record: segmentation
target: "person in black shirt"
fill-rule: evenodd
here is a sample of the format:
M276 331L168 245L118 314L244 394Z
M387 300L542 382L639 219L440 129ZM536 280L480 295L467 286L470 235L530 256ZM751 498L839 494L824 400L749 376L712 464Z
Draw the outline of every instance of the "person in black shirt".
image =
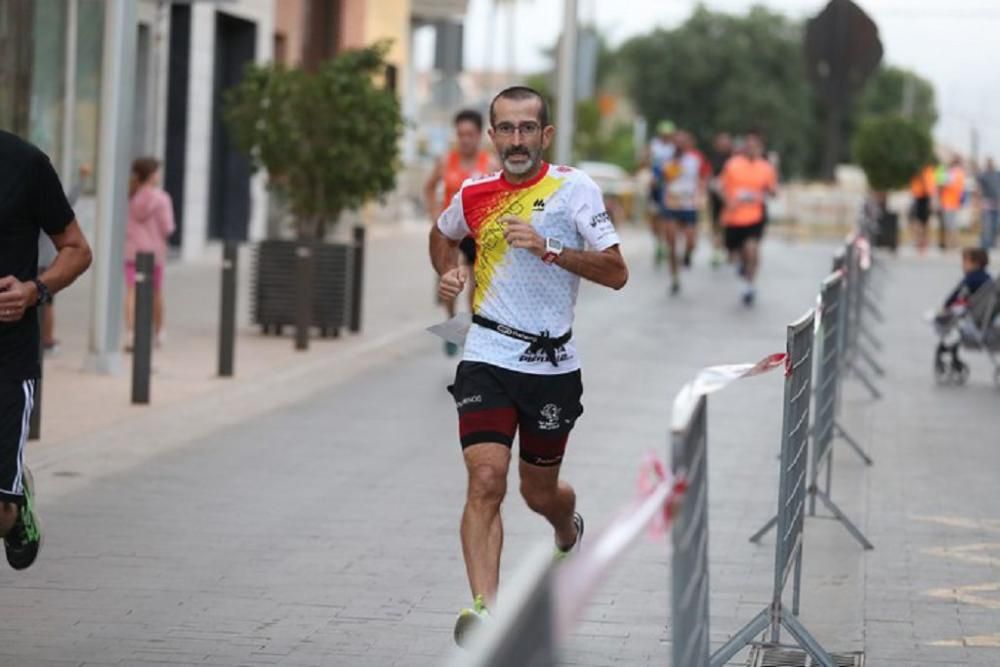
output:
M70 284L90 266L91 253L51 162L41 150L12 134L0 130L0 534L3 538L8 562L15 569L23 569L31 565L37 557L41 536L34 510L31 475L24 465L23 453L34 396L35 383L40 373L40 334L36 308L50 301L53 294ZM48 268L38 276L38 242L41 231L50 237L59 253Z

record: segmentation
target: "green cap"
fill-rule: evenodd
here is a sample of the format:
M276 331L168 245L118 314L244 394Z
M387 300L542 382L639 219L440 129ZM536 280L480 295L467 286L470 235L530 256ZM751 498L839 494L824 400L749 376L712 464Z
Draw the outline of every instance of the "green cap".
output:
M663 120L658 123L657 128L657 134L670 134L675 132L676 128L673 122L669 120Z

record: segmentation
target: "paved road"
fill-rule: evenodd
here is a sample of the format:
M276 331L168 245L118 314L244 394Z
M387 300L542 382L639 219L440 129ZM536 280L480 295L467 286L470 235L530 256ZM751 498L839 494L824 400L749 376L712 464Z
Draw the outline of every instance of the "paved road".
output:
M330 377L326 387L302 400L167 448L118 470L113 463L128 444L117 441L68 454L41 474L41 508L47 540L40 563L24 574L0 571L5 612L0 634L0 665L30 666L183 664L248 665L439 665L449 656L453 615L467 598L456 532L464 485L453 409L444 388L454 369L431 337L420 334L357 359L366 372ZM878 465L867 471L847 452L838 452L837 499L866 529L878 548L865 556L835 523L816 519L807 526L803 620L831 650L868 650L871 664L999 664L1000 648L969 648L967 637L987 646L1000 618L996 495L998 399L980 368L964 390L937 390L927 376L930 336L912 316L926 305L913 292L952 278L951 261L900 259L888 291L886 402L873 406L853 384L846 392L846 425L870 444ZM640 457L649 449L664 450L671 396L697 369L712 363L750 361L783 349L783 325L810 307L833 250L830 245L768 246L759 307L743 310L732 274L700 264L690 271L681 297L668 300L665 276L652 272L645 235L629 234L632 283L620 294L588 286L581 294L577 330L585 362L586 412L573 439L565 473L577 486L582 510L596 529L632 497ZM773 555L770 544L751 546L745 538L775 510L781 380L776 374L741 383L710 400L713 641L720 642L761 609L768 599ZM664 665L668 651L666 546L645 541L631 553L588 611L563 659L573 665ZM507 502L504 574L547 531L513 494ZM94 476L95 462L107 461L114 473Z

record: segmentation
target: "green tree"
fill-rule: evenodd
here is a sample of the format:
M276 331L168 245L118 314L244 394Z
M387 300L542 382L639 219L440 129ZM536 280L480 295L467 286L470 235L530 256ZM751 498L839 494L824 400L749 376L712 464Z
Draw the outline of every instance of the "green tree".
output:
M744 132L751 129L760 129L766 134L770 146L780 152L785 173L802 174L813 161L815 116L813 95L805 75L801 25L758 6L743 17L714 12L700 6L684 24L673 30L660 30L631 39L622 46L619 55L630 95L638 110L654 126L657 121L666 118L693 132L702 145L707 145L716 131Z
M398 165L398 143L403 125L397 97L378 83L378 77L385 72L388 43L383 42L369 48L346 51L321 65L314 73L281 65L249 66L242 81L225 95L225 119L235 144L250 155L255 167L268 170L271 186L284 193L296 220L298 237L305 239L322 238L341 213L393 189Z
M869 81L858 101L855 117L859 119L873 115L900 114L905 113L909 94L910 116L913 120L927 128L933 127L938 117L933 84L912 71L897 67L883 65Z
M882 192L903 187L931 159L933 150L931 137L928 128L922 123L897 115L871 116L863 121L855 134L852 147L854 158L864 171L870 186L873 190Z

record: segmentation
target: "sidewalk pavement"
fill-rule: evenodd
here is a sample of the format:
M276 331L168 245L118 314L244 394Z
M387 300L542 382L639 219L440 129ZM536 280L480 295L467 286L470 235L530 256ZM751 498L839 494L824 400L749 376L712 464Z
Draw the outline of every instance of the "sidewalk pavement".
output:
M468 599L457 536L464 482L452 404L444 389L455 369L423 327L441 318L433 305L422 231L417 229L372 243L366 333L294 355L290 339L241 342L237 371L259 362L258 373L231 383L209 379L214 363L187 377L209 387L93 426L90 431L31 447L47 541L40 561L27 572L0 571L7 613L0 634L0 664L39 667L175 664L342 666L440 665L450 656L453 615ZM873 453L876 467L867 468L838 443L833 496L876 545L864 553L837 522L811 518L806 525L802 621L830 651L866 650L869 665L1000 665L996 476L1000 467L998 397L982 360L969 355L973 376L967 388L936 388L929 368L934 339L919 314L937 301L957 275L957 257L919 259L905 255L891 262L885 302L883 402L872 403L854 380L845 387L844 425ZM738 287L730 269L710 270L702 248L678 298L668 299L666 275L652 269L650 240L642 230L625 230L624 242L632 276L622 293L584 285L575 326L584 363L586 413L573 437L564 471L575 486L592 535L633 497L638 466L647 451L665 452L673 394L704 365L758 360L784 348L784 325L809 308L832 256L833 245L767 243L759 302L752 311L738 305ZM772 580L773 533L757 547L746 538L775 511L781 382L778 374L738 382L709 400L712 642L716 647L767 604ZM669 553L662 543L639 543L597 595L561 657L566 665L663 665L669 652ZM549 535L542 521L525 509L513 477L505 507L504 582L531 546ZM186 269L173 269L169 289L180 289ZM247 347L255 353L270 360L244 362ZM198 294L199 274L190 268L192 294Z

